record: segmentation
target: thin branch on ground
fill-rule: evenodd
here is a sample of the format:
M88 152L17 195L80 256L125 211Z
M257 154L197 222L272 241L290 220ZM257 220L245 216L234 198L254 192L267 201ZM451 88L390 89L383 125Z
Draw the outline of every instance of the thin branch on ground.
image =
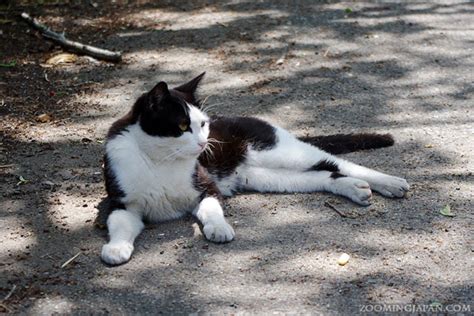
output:
M354 216L346 214L327 201L325 201L324 205L332 209L333 210L342 217L345 218L355 218Z
M14 292L17 286L15 285L14 284L11 290L10 290L8 294L7 294L3 300L4 301L8 300Z
M59 45L67 50L78 53L91 56L95 58L107 61L114 62L119 62L122 60L122 56L120 52L111 51L104 49L84 44L74 41L69 40L65 37L64 33L60 34L53 31L48 27L46 25L42 24L28 14L24 12L20 15L30 26L40 31L41 35L45 38Z
M64 268L77 258L78 256L82 254L81 250L80 252L79 252L71 258L67 260L64 264L61 265L61 268Z

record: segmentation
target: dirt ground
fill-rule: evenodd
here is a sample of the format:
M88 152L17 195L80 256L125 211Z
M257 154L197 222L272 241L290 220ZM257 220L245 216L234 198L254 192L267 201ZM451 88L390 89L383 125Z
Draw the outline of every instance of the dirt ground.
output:
M215 313L238 314L295 313L350 314L372 311L385 304L452 307L451 311L473 312L473 206L474 116L472 104L474 89L474 6L462 1L423 2L253 1L167 1L103 3L99 1L49 1L0 6L0 137L0 232L0 312L20 314L100 314ZM200 91L212 108L211 113L234 115L253 115L273 121L298 135L361 132L389 132L397 139L394 147L345 155L346 159L406 178L413 187L406 198L393 200L374 195L372 207L359 207L342 198L323 193L275 195L246 194L227 200L226 212L237 233L233 243L218 245L205 241L192 217L149 227L138 239L131 262L112 268L101 263L99 254L107 233L95 226L98 204L105 196L101 170L104 136L111 123L129 110L136 97L162 79L176 85L204 71L208 71ZM25 10L70 38L125 53L122 64L100 62L82 57L71 63L51 65L45 61L63 50L45 41L17 17ZM352 257L347 265L339 266L336 259L344 252ZM444 216L439 212L448 205L455 217ZM325 205L327 201L349 217L343 217ZM46 122L37 121L40 114L47 114ZM80 252L70 264L60 266Z

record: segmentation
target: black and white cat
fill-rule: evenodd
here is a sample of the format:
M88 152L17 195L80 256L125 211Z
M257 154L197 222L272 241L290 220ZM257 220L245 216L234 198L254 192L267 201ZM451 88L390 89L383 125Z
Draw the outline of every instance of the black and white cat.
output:
M281 192L304 192L325 191L344 196L361 205L367 206L371 197L371 189L389 197L403 197L409 186L404 179L387 175L352 163L333 156L329 152L337 154L357 150L389 146L394 143L390 135L366 134L297 138L285 130L256 118L246 117L208 117L200 108L194 93L204 73L189 82L170 90L165 82L160 82L150 91L140 96L127 115L113 124L107 136L105 160L105 182L109 200L110 214L107 220L110 241L102 247L101 257L106 263L114 265L123 263L129 260L134 249L133 242L144 227L143 221L157 222L178 218L190 212L201 222L204 235L209 240L217 243L232 241L235 235L233 228L226 222L221 205L222 196L231 196L238 191Z

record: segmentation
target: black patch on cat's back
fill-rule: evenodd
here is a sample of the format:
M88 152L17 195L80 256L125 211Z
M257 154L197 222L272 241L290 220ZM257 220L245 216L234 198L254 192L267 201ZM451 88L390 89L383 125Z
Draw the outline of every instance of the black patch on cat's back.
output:
M339 172L339 168L337 164L334 162L327 160L322 160L308 169L308 171L330 171L334 173L335 173Z
M255 150L268 150L274 147L277 141L274 127L267 123L259 119L250 117L235 117L231 118L225 117L212 117L210 124L210 132L208 137L212 153L208 153L204 152L199 158L200 163L212 174L222 178L230 175L240 164L244 162L247 149L249 145Z
M253 149L258 150L268 150L272 148L276 145L276 137L275 128L266 122L257 118L251 117L212 117L210 125L210 134L209 138L213 138L217 135L216 139L220 139L234 142L237 141L252 145Z
M257 118L251 117L238 117L234 118L220 118L221 125L226 125L231 132L231 137L240 138L248 143L252 145L253 149L258 150L268 150L273 148L276 144L276 135L274 127L266 122Z

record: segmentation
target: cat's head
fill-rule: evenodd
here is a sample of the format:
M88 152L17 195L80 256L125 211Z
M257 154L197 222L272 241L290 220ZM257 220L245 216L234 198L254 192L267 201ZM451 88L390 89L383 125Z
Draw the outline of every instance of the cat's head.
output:
M170 152L170 158L186 158L197 156L204 150L207 145L207 138L209 134L209 117L201 111L196 96L196 90L198 85L205 73L202 74L188 82L170 90L166 82L160 82L148 92L141 96L137 101L134 107L133 111L139 125L146 135L147 143L151 146L155 146L165 152Z

